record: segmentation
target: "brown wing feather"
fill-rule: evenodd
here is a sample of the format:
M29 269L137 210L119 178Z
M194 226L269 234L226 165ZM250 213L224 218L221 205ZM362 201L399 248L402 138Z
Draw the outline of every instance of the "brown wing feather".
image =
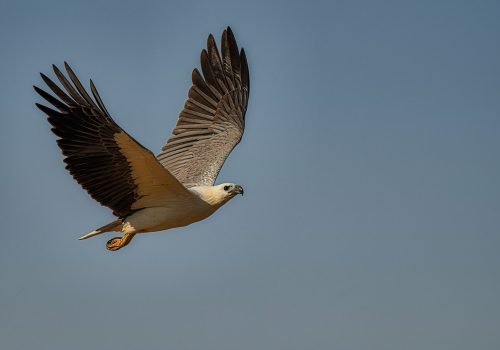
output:
M114 214L122 218L141 208L161 205L180 197L191 196L190 192L171 174L160 164L152 153L141 145L116 124L107 111L95 87L91 81L91 88L95 102L88 94L70 67L65 63L67 73L76 88L76 90L57 67L53 66L55 74L66 91L65 92L46 76L42 74L43 79L58 99L37 87L33 87L41 96L60 111L57 111L43 105L36 104L48 116L48 120L53 126L52 130L59 138L57 142L65 158L66 167L79 184L97 201L113 210Z
M224 162L232 150L240 141L244 131L245 117L249 94L249 78L247 61L244 50L239 51L232 30L228 27L223 33L221 50L222 60L212 34L207 39L207 50L201 51L201 66L203 75L195 68L192 74L192 85L189 90L187 99L172 135L164 146L157 158L181 183L188 187L199 185L213 185L218 174Z

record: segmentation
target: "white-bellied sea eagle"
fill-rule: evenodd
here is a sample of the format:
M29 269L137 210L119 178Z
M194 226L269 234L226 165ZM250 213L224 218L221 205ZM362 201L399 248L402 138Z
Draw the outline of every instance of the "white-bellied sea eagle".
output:
M111 238L106 245L107 249L114 251L126 246L137 233L150 232L185 226L206 218L237 194L243 194L243 187L232 183L214 184L221 167L232 150L239 142L243 134L250 87L247 60L243 49L239 50L229 26L222 34L220 55L212 34L208 37L207 46L201 53L201 73L195 68L192 73L192 83L185 103L172 134L157 157L117 125L106 108L91 79L90 88L93 98L89 95L67 63L65 67L69 79L54 65L53 70L62 88L42 73L42 79L52 91L54 96L37 87L35 89L52 107L36 104L47 116L63 154L67 169L78 183L97 201L110 208L118 219L80 238L84 239L107 232L116 231L122 233L122 237Z

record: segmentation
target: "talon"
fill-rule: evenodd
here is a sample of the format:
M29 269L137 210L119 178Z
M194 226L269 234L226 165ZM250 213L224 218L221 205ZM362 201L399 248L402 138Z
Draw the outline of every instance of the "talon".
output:
M106 243L106 248L111 251L115 251L120 249L122 246L122 240L120 237L116 237L111 239Z

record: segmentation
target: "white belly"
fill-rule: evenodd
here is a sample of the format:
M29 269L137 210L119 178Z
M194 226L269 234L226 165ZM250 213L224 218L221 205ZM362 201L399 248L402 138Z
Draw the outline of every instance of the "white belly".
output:
M195 202L197 203L186 203L186 205L176 205L173 207L155 207L142 209L127 217L124 222L122 231L133 233L159 231L177 227L182 227L201 220L211 215L217 208L203 203Z

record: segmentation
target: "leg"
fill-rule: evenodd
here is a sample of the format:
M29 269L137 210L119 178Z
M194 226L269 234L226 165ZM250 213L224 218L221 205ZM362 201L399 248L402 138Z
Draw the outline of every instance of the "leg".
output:
M136 232L125 232L122 237L116 237L109 240L106 244L106 248L111 251L116 251L129 244L133 237L135 236Z

